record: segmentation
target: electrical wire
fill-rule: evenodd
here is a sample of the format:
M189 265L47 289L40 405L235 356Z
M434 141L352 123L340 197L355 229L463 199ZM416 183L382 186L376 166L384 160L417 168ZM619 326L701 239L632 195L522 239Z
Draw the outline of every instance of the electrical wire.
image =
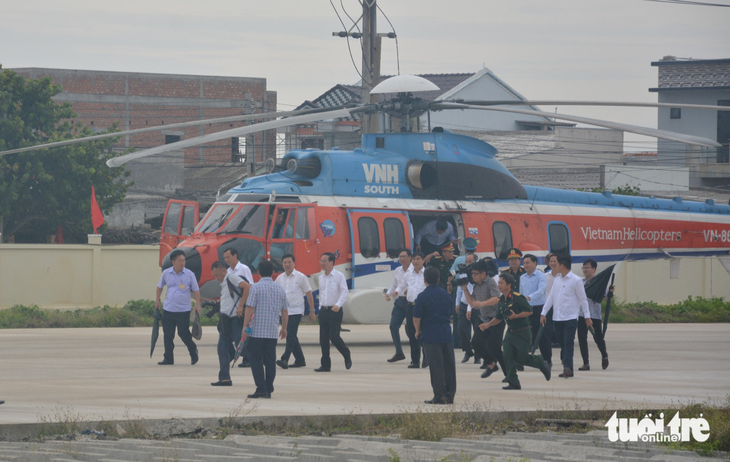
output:
M359 40L361 51L364 57L366 52L364 46L362 35L362 31L357 23L348 13L345 8L343 0L340 0L341 7L343 11L348 18L353 24L353 27L355 27L361 36ZM368 75L372 76L372 71L368 65L368 60L363 60L364 65L366 66Z
M702 2L687 0L643 0L643 1L663 3L670 3L687 5L698 6L726 7L730 7L730 4L723 4Z
M390 20L386 14L382 9L379 4L376 4L378 10L382 13L386 20L389 24L390 25L395 37L396 51L397 70L397 74L400 75L399 49L398 36L394 27Z
M367 83L367 80L363 76L357 66L354 59L351 48L349 40L349 35L346 36L348 51L353 65L357 73L363 81ZM343 27L343 30L347 31L347 28L344 23L332 0L329 1L336 14L338 19Z

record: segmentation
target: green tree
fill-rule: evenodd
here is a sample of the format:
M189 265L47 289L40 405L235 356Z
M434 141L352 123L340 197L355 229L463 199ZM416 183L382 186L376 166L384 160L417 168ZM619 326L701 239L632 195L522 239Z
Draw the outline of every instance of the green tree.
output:
M33 152L0 156L0 215L3 221L3 241L15 234L23 234L27 240L44 242L46 235L55 233L60 224L66 237L81 236L92 232L90 207L91 187L95 187L98 203L103 213L109 213L114 205L123 202L129 183L126 179L130 174L124 169L107 167L104 162L114 156L111 148L119 138L73 145ZM92 135L89 129L76 121L70 103L58 104L52 98L61 91L61 87L53 85L50 78L27 79L0 66L0 151L42 143Z

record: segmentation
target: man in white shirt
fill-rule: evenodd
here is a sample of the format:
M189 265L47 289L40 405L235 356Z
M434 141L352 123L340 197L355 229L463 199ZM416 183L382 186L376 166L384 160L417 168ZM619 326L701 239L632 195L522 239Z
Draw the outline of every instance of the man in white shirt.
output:
M556 334L561 346L561 359L563 363L564 370L560 377L568 378L573 376L573 364L574 344L579 314L583 313L587 327L592 327L588 305L583 283L579 277L571 272L572 260L571 255L559 255L557 260L558 264L558 275L555 279L553 286L542 309L540 321L543 326L547 321L546 315L552 308L553 312L553 323Z
M285 271L277 277L275 282L285 290L289 306L288 315L286 346L283 354L276 364L283 369L305 367L306 363L298 337L298 328L305 311L304 299L306 295L310 308L314 306L312 291L307 276L295 269L295 257L291 254L285 254L282 258L282 265ZM310 319L313 323L316 318L313 308L310 312ZM293 353L295 361L292 365L288 365L288 360Z
M416 252L412 255L411 266L405 274L403 280L394 293L396 295L405 293L407 298L408 306L406 313L406 332L409 338L411 357L411 362L407 367L413 369L420 368L421 352L420 342L415 335L416 331L413 321L413 312L415 305L415 300L418 296L426 287L424 279L424 254L420 252Z
M220 261L216 261L212 264L211 271L220 284L221 288L219 322L218 326L219 336L217 351L219 359L219 367L218 382L211 383L212 386L231 386L230 365L235 356L234 340L240 340L240 331L236 339L233 332L233 319L243 319L244 311L244 305L249 293L250 285L236 274L227 273L225 266Z
M352 367L351 352L339 334L343 317L342 306L346 300L349 293L345 276L340 272L334 269L335 255L329 251L321 255L320 265L324 272L319 278L319 320L320 346L322 351L321 366L314 371L319 372L329 372L331 368L330 347L330 341L343 356L345 361L345 366L348 370Z
M251 271L249 267L239 261L237 251L234 247L226 249L223 253L224 260L228 266L227 274L235 274L248 283L249 285L253 284L253 279ZM237 317L232 319L232 333L236 348L241 340L243 327L243 319ZM246 339L241 360L238 367L245 368L250 367L250 362L248 356L248 341ZM243 300L245 305L246 299Z
M475 356L471 343L473 322L467 317L467 313L471 311L471 307L468 304L464 295L464 286L471 293L472 289L471 284L460 285L457 288L455 303L455 310L459 318L458 325L458 332L461 342L461 348L464 352L464 356L461 362L464 363L468 362L470 358ZM468 253L462 263L468 266L476 262L477 256L473 253ZM457 279L468 278L467 274L460 274ZM476 355L475 360L475 364L480 364L480 357ZM476 321L477 317L472 318ZM478 324L473 327L476 329Z
M396 351L394 356L386 361L393 362L404 360L405 356L403 353L399 330L407 316L408 303L405 295L395 296L394 304L391 315L390 328L392 340ZM392 285L385 294L386 301L390 301L396 290L402 282L405 275L411 265L411 253L410 249L403 249L399 254L399 262L401 266L395 269Z

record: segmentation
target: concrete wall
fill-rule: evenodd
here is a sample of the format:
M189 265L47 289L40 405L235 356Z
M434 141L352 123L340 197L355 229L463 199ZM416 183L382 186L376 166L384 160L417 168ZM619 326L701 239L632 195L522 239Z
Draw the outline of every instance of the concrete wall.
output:
M124 305L127 301L135 299L154 299L155 288L160 276L158 261L159 246L127 245L115 246L81 245L1 244L0 249L0 307L7 307L19 304L58 308L86 308L105 305Z
M123 306L127 301L137 299L153 299L160 274L158 263L158 246L128 245L121 246L4 244L0 246L0 307L6 308L16 304L33 305L50 308L86 308L105 305ZM730 276L717 259L681 259L678 279L670 280L669 260L622 263L616 278L617 298L631 302L652 301L662 304L676 303L690 296L723 297L730 301Z
M658 191L689 191L689 167L661 167L659 168L655 165L644 166L634 165L605 165L605 189L610 190L627 185L632 186L638 186L641 190Z

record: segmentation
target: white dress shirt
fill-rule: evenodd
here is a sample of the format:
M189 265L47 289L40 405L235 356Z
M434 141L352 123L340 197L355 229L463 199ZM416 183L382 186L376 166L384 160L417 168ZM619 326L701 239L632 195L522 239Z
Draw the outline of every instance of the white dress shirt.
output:
M403 280L397 289L398 294L403 294L407 289L407 301L414 304L417 297L426 287L424 279L424 275L425 267L422 267L420 272L416 272L412 264L405 274Z
M590 314L582 279L571 272L564 277L560 273L556 276L550 293L543 307L542 314L544 317L552 307L553 309L553 321L562 321L577 320L582 311L584 318L590 318Z
M252 273L248 266L243 264L239 261L233 270L230 266L227 270L228 274L234 273L240 277L245 279L249 284L253 284L253 280Z
M407 270L403 270L403 266L399 266L395 271L393 281L390 288L386 292L388 296L392 296L393 294L402 282L404 277ZM412 266L409 263L409 270ZM400 296L403 295L399 292Z
M552 270L546 273L546 300L549 295L551 291L555 278L552 273Z
M244 290L239 287L242 281L239 275L229 273L220 284L221 288L220 307L220 312L230 317L236 316L236 311L237 305L240 300L237 294L231 290L228 285L228 281L239 291Z
M305 294L312 290L307 277L302 273L294 269L289 276L285 272L279 275L275 282L285 290L289 306L288 311L289 315L303 315L305 310L304 299Z
M333 269L329 275L324 273L319 276L319 306L335 306L342 307L346 300L349 293L345 276L340 272L334 269Z

